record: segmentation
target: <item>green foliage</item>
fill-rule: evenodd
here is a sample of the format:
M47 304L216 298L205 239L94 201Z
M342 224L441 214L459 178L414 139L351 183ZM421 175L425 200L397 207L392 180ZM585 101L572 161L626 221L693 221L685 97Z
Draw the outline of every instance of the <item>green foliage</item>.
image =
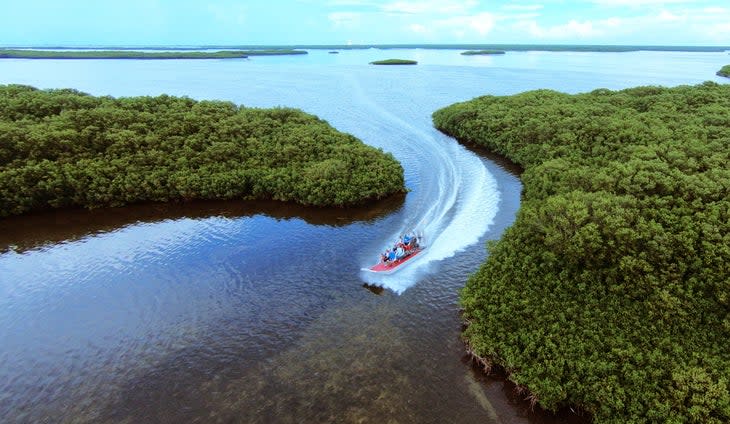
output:
M730 78L730 65L725 65L716 73L718 74L716 75Z
M707 83L698 86L640 87L616 92L603 89L575 96L542 89L506 97L486 96L438 110L433 117L437 128L462 140L484 145L523 166L524 199L515 222L499 242L489 244L489 257L460 293L467 323L465 337L475 352L504 366L517 383L528 386L546 408L575 404L591 412L598 423L655 422L730 423L730 171L730 85Z
M243 50L225 50L213 52L193 51L177 51L155 52L120 50L92 51L71 51L63 50L59 51L47 50L6 50L0 50L0 58L51 59L211 59L244 58L252 56L290 55L305 54L309 53L303 50L281 49Z
M507 53L503 50L469 50L461 53L461 55L497 55L503 54Z
M365 145L351 135L338 132L324 121L295 109L254 109L220 101L199 101L171 96L116 98L91 96L72 90L38 90L25 85L0 86L0 216L68 206L116 206L134 202L203 199L272 199L319 206L342 206L356 204L404 190L403 168L391 155Z
M370 62L370 64L375 65L416 65L418 62L414 60L398 59L388 59L386 60L382 60Z

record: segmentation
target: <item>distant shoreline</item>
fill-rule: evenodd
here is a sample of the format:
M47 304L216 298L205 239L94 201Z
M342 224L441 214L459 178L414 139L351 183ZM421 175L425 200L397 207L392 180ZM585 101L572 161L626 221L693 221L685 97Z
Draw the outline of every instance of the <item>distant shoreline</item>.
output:
M716 75L728 78L730 78L730 65L727 65L723 67L716 73Z
M506 53L504 50L469 50L461 53L461 55L469 56L480 55L502 55Z
M284 49L250 50L202 51L175 51L157 52L134 50L87 50L83 51L71 50L4 49L0 51L0 59L144 59L159 60L182 59L242 59L252 56L296 55L309 53L302 50Z
M632 45L583 45L497 44L372 44L350 45L326 44L319 45L305 44L295 44L291 45L226 45L174 46L154 45L144 46L6 46L2 48L9 49L64 50L102 50L111 51L150 50L161 49L175 51L197 51L207 49L265 50L338 50L379 49L412 49L453 50L489 50L522 51L611 52L658 51L689 52L719 52L730 51L730 46L686 46Z
M418 62L414 60L402 59L388 59L384 60L381 60L370 62L370 65L386 65L390 66L397 65L416 65L419 63Z

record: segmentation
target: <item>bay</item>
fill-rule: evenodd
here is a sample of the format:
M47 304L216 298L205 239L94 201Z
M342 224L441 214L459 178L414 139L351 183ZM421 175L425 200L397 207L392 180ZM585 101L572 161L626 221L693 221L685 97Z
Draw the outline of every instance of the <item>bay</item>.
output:
M222 99L253 107L295 106L325 119L336 128L395 155L404 165L409 194L364 208L341 210L315 210L268 202L201 202L185 205L142 205L94 211L58 211L0 220L0 420L4 422L168 422L191 421L288 422L559 422L576 419L569 414L556 417L531 410L503 380L485 378L464 356L457 300L458 291L485 258L484 242L498 237L514 220L522 187L512 166L465 147L433 129L429 114L443 106L484 94L503 95L544 87L572 93L602 88L618 89L639 85L674 85L723 80L714 73L729 61L725 52L511 52L498 56L460 56L459 51L418 49L367 49L328 54L326 50L311 50L307 56L258 57L245 60L148 61L94 60L0 60L0 84L27 84L42 88L74 88L96 95L124 96L170 94L202 99ZM424 257L389 278L375 277L362 271L399 234L412 229L424 232L429 247ZM418 59L419 66L383 67L367 65L370 61L389 58Z

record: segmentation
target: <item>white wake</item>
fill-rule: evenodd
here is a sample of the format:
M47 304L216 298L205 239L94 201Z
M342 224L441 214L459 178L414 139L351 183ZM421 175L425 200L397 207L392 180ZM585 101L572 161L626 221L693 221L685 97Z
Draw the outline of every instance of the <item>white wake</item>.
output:
M497 212L500 196L495 178L489 172L480 158L453 140L433 130L429 131L420 129L390 112L372 100L355 84L353 94L360 97L359 102L369 108L393 135L386 145L378 146L390 151L403 163L408 181L412 183L406 210L407 215L401 226L392 233L382 235L382 243L367 254L370 259L361 264L364 269L377 262L379 254L406 232L415 231L423 234L427 248L422 254L411 260L394 273L388 275L362 271L361 278L369 284L385 287L399 294L415 284L432 270L437 263L477 243L492 224Z

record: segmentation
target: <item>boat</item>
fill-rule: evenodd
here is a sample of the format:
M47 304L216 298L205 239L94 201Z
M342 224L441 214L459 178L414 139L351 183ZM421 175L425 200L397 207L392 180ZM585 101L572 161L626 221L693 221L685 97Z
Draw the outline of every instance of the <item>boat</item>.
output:
M425 250L426 246L422 243L422 237L418 236L405 236L405 243L402 238L394 245L393 249L388 249L388 252L402 252L393 259L388 260L387 253L381 255L380 261L376 264L368 268L363 268L363 270L381 274L391 274L402 268L405 264L411 261Z

